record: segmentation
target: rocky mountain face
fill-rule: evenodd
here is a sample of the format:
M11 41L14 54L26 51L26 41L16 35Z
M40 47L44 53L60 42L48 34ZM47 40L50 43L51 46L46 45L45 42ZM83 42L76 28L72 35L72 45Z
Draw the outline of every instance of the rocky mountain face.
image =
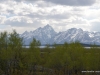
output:
M33 38L37 38L35 39L40 40L41 44L54 44L52 43L63 44L65 42L69 42L67 43L78 41L85 44L95 44L93 43L100 45L100 32L92 32L84 31L81 29L72 28L65 31L61 32L58 33L54 31L54 29L49 25L44 26L42 29L41 27L33 31L27 32L26 30L23 34L19 35L24 38L25 44L25 45L29 45L29 44L32 40Z
M26 30L23 34L19 35L24 38L25 44L27 45L31 42L33 38L37 38L35 39L40 40L41 44L52 44L53 43L53 39L57 33L55 32L53 28L49 25L44 26L42 29L41 27L33 31L27 32Z

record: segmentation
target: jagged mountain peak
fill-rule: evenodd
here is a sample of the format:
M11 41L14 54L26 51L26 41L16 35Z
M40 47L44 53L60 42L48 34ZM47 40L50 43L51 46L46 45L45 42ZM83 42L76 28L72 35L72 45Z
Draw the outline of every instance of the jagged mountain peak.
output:
M26 31L21 35L26 35L30 32Z
M40 32L48 34L55 34L56 33L54 29L48 24L46 26L37 28L34 32L38 32L39 33Z
M50 28L48 27L52 28L48 23L45 27L44 25L45 28Z
M76 29L78 28L72 28L62 32L56 33L55 30L50 26L52 25L47 24L47 25L43 27L39 27L39 28L33 31L29 32L25 31L22 35L21 33L21 37L24 37L24 40L27 42L24 44L29 44L33 37L37 39L38 40L40 40L41 44L53 44L54 42L58 44L63 44L65 42L69 42L69 43L73 41L73 42L76 41L80 41L81 43L90 44L95 44L93 43L98 44L100 44L100 32L94 32L96 33L92 32L84 31L80 28Z
M54 29L48 24L42 28L45 30L49 30L54 31Z
M23 32L26 33L28 33L28 31Z
M38 29L42 29L40 26Z
M69 28L71 29L67 29L70 30L77 30L77 28Z
M67 30L72 31L74 31L78 30L79 31L83 31L83 29L79 28L71 28Z
M46 26L37 28L37 29L27 34L23 35L21 35L25 37L26 40L27 38L26 43L27 44L28 43L29 45L29 43L32 39L33 37L37 39L38 40L40 40L42 44L48 44L46 43L50 44L49 43L51 44L53 40L52 38L54 38L56 34L57 34L51 26L47 24ZM27 40L28 40L28 41L27 42Z

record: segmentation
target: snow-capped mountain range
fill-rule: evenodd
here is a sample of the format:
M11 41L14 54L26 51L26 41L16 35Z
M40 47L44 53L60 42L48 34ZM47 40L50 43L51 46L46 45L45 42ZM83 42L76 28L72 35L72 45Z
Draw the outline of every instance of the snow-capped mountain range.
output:
M35 39L40 40L41 44L52 44L56 43L59 44L63 44L65 42L69 42L67 43L78 41L81 43L88 44L95 44L93 43L100 45L100 32L92 32L84 31L80 28L81 29L73 28L69 29L65 31L61 32L58 33L54 31L54 29L49 25L44 26L42 29L41 27L33 31L28 32L26 31L22 34L20 36L21 38L22 36L25 42L25 45L29 45L29 44L32 40L33 38L37 38Z

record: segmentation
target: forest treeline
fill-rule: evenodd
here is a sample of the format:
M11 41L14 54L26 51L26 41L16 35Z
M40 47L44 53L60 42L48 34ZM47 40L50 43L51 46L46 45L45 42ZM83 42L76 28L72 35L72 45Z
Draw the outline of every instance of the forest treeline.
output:
M18 33L14 30L12 33L2 32L0 34L0 75L95 75L100 74L100 48L95 47L95 45L89 49L84 48L81 44L77 42L68 44L69 43L64 43L64 45L60 46L56 46L56 44L54 44L54 48L49 48L49 45L42 49L38 48L39 44L40 45L42 44L37 40L34 37L30 44L30 47L27 49L22 47L24 44L23 38L19 37ZM93 72L83 72L85 71L95 71ZM99 72L96 72L97 71Z

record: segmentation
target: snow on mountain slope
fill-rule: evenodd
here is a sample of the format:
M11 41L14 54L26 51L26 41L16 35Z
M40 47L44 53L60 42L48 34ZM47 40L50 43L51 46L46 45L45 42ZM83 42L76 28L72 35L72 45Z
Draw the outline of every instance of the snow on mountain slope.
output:
M88 32L86 32L81 29L72 28L68 30L57 35L54 39L55 42L61 44L59 43L70 42L68 43L72 42L79 41L83 43L83 42L86 43L90 40L90 38L87 33ZM58 42L58 40L59 40L59 41Z
M33 37L37 39L38 40L40 40L42 44L52 44L54 36L57 34L54 30L50 25L47 25L42 28L41 27L33 31L29 32L25 32L20 36L24 38L25 42L25 44L28 44L32 41Z
M64 31L62 32L56 33L53 28L49 25L44 26L42 29L41 27L33 31L27 32L26 30L22 35L21 33L21 37L23 37L26 45L30 45L29 44L33 38L33 37L37 39L38 40L40 40L41 44L51 44L55 43L59 44L63 44L65 42L69 42L67 43L78 41L85 44L95 44L93 43L98 44L100 44L100 32L92 32L84 31L81 29L72 28L67 30L68 31Z

